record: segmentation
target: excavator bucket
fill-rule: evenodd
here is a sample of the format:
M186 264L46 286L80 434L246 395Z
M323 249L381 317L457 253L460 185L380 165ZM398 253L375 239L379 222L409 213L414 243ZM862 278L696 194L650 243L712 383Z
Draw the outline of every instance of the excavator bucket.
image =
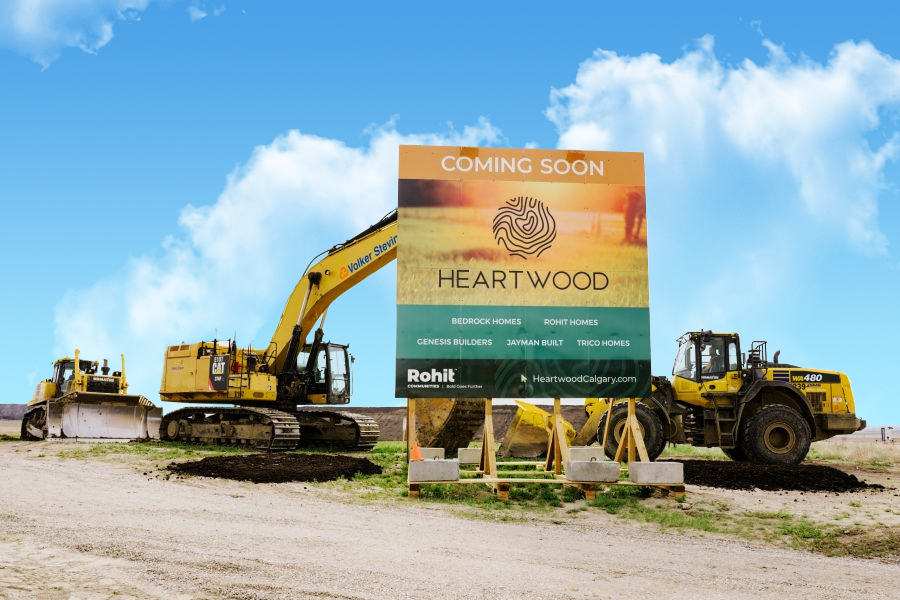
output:
M588 446L595 442L600 442L598 436L602 437L602 432L598 431L600 421L602 417L606 412L610 400L605 398L585 398L585 409L588 417L576 436L572 444L575 446Z
M499 455L505 457L516 457L531 458L545 455L548 448L552 414L532 404L516 399L518 409L500 445ZM572 443L576 436L576 432L573 426L564 419L563 423L568 443Z
M162 408L156 407L143 396L131 395L79 392L68 395L58 402L49 402L47 406L46 439L59 439L63 438L85 441L159 439L159 427L162 416Z
M420 398L415 400L416 422L416 440L421 447L444 448L446 457L453 457L457 455L458 449L467 447L484 424L485 412L485 400L480 398Z

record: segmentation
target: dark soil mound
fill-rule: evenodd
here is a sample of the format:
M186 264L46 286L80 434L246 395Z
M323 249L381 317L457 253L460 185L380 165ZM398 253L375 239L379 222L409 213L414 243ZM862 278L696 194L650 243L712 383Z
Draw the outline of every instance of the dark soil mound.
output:
M382 468L367 459L341 455L319 454L283 454L274 453L234 456L224 456L208 457L198 461L168 464L167 469L173 473L263 483L279 483L296 481L319 482L335 480L343 477L349 479L357 473L368 475L382 473Z
M832 492L836 493L875 489L884 489L882 485L865 483L855 476L832 467L814 464L784 465L766 465L744 462L701 460L686 459L677 461L684 464L684 483L725 489L746 490Z

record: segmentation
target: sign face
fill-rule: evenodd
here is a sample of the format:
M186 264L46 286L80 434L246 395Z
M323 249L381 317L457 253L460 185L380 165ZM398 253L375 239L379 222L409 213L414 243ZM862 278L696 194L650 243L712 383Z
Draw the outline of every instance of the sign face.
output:
M223 355L211 355L210 360L209 387L209 391L225 391L228 387L229 363L229 355L225 354Z
M480 397L503 398L589 397L642 397L650 394L649 300L643 153L629 153L420 146L401 146L398 209L402 244L398 244L396 397Z

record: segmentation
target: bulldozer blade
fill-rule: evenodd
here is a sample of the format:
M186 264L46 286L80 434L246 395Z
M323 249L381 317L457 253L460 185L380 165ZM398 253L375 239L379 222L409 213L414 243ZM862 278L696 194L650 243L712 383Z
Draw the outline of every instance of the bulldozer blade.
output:
M147 406L136 399L141 397L116 396L116 404L95 403L83 401L88 394L81 394L78 401L59 403L53 402L49 403L47 414L47 439L69 439L85 441L159 439L159 428L162 415L162 408ZM123 402L118 401L124 398Z
M516 400L518 408L500 446L499 455L505 457L535 458L546 455L548 449L552 415L548 412L532 404L518 400ZM568 422L563 421L567 439L571 443L575 436L575 430Z

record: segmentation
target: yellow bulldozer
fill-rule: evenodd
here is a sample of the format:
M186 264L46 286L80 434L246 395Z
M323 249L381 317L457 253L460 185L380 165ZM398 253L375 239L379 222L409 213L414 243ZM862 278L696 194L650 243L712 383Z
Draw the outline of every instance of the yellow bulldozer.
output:
M636 414L650 460L656 459L668 443L720 448L732 460L771 464L797 464L806 457L811 443L864 429L866 422L856 417L854 399L849 378L842 372L806 368L778 362L780 351L775 353L771 362L767 359L767 341L753 341L747 354L742 354L738 333L687 332L678 339L679 347L671 379L663 376L652 378L651 395L636 403ZM605 452L611 459L615 456L627 416L627 404L624 400L592 398L585 401L587 420L581 430L568 429L569 442L574 445L587 445L596 440L601 443L608 430ZM501 445L501 455L533 456L540 449L546 450L549 415L537 407L522 403Z
M39 383L22 419L21 440L61 439L82 440L137 440L158 438L162 410L142 395L128 394L124 366L124 356L122 356L122 369L111 373L106 358L101 367L98 361L80 359L80 351L76 349L74 358L65 357L54 362L53 377Z

